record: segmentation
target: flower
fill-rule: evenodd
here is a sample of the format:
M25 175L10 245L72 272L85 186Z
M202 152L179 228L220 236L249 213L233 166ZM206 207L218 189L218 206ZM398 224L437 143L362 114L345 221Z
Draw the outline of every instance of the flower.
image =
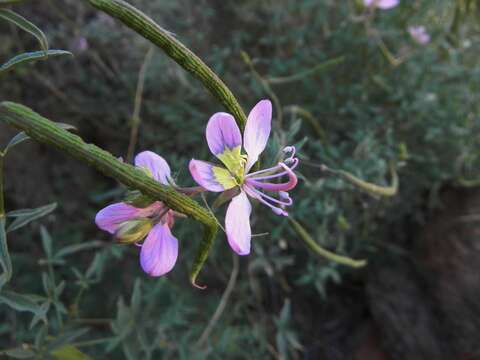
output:
M364 5L367 7L376 7L383 10L387 10L395 7L399 5L400 1L401 0L363 0Z
M212 153L224 164L225 168L203 161L192 159L189 164L189 169L194 180L205 189L214 192L221 192L233 189L239 189L240 193L232 198L226 213L225 224L226 235L230 246L238 255L246 255L250 253L251 233L250 223L251 205L248 197L254 198L270 208L278 215L289 215L282 207L291 205L293 201L287 192L297 185L297 177L292 171L298 164L298 159L294 157L296 149L292 146L285 147L284 152L290 156L271 168L253 172L249 172L266 146L271 129L272 106L270 100L262 100L253 108L248 116L244 134L243 143L247 155L241 154L242 142L241 133L232 115L227 113L221 112L214 114L210 119L207 125L206 132L207 143ZM289 180L282 183L268 182L286 176ZM278 193L278 199L267 194L263 191L274 192Z
M421 45L425 45L429 43L430 41L430 36L427 32L425 27L423 26L410 26L409 28L408 26L408 31L411 36L417 43Z
M145 239L141 246L140 257L140 264L144 271L152 276L161 276L169 272L174 266L178 256L178 240L172 235L171 230L174 223L174 212L158 200L145 207L137 207L125 202L121 202L110 205L99 211L96 216L95 221L99 228L112 234L122 243L137 243ZM135 158L135 166L143 170L154 179L162 184L167 185L170 177L170 169L168 163L160 156L150 151L145 151L138 154Z

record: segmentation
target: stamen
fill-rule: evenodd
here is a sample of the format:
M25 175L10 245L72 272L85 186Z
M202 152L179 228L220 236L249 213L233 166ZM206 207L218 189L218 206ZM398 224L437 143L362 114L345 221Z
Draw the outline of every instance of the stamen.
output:
M256 189L254 189L248 186L244 186L243 188L246 193L250 196L256 199L267 206L270 207L273 212L278 215L288 216L288 213L284 210L278 207L271 204L262 198L266 195L258 191L252 191Z
M287 194L287 198L284 199L287 201L282 201L272 197L254 188L249 189L256 194L273 202L280 204L280 205L289 206L293 204L293 200L289 197L288 198L288 193L282 191L282 193L286 193Z
M270 177L256 178L252 179L250 178L246 179L246 183L254 187L260 188L269 191L286 191L290 190L296 186L298 180L296 176L291 169L283 163L278 164L286 170L280 174L288 175L290 181L283 183L266 183L258 181L266 178L270 178ZM276 178L283 175L277 174L271 177Z
M287 171L283 171L283 172L275 174L264 176L257 177L253 177L253 179L257 181L271 179L284 176L289 174L289 172ZM299 162L298 158L294 158L296 159L292 159L294 163L292 164L294 165L290 166L290 170L292 170L296 168ZM282 166L280 164L282 163L280 163L276 166L278 167Z
M251 177L258 175L263 174L267 172L273 172L279 169L280 167L278 163L276 166L266 169L261 170L251 173L247 174L246 177L246 178Z

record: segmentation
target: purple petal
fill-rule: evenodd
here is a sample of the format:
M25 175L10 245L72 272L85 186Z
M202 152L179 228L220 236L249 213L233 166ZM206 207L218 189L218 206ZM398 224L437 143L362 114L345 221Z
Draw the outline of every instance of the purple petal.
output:
M272 105L269 100L262 100L256 104L249 114L246 125L244 135L244 147L248 155L248 159L245 171L247 173L257 160L259 156L265 148L271 131Z
M95 222L99 228L112 234L116 232L120 224L126 221L139 215L142 210L122 202L120 203L116 203L108 206L99 211L96 216Z
M144 242L143 242L140 254L140 263L143 270L151 276L161 276L171 271L175 264L178 256L178 241L171 233L168 225L157 224L152 229Z
M233 198L228 207L225 220L225 225L227 237L230 247L239 255L247 255L250 253L251 239L251 230L250 223L251 205L246 194L242 191L240 194Z
M369 6L374 6L381 9L385 10L393 8L399 5L400 0L364 0L364 5L368 7Z
M232 115L222 112L214 114L209 120L206 130L206 136L209 147L212 153L216 156L225 152L225 149L232 150L242 145L242 140L240 131Z
M155 180L163 184L168 185L168 179L171 173L170 168L168 164L162 157L151 151L145 151L138 154L135 158L135 166L147 169L151 174Z
M204 188L210 191L215 192L221 192L236 186L236 182L229 172L225 169L214 165L204 161L192 159L189 164L189 169L192 176L197 183Z

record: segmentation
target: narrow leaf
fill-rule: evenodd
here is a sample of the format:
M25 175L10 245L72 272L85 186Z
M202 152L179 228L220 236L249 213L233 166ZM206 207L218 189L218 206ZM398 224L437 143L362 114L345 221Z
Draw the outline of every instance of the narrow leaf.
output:
M12 266L7 243L7 238L5 228L5 218L0 217L0 265L2 269L2 273L0 276L0 289L11 279L12 273Z
M28 295L21 294L11 291L2 291L0 294L0 303L3 303L20 312L28 311L33 313L37 313L41 311L41 307L33 300L33 298Z
M33 36L37 38L44 53L48 52L48 41L44 33L34 24L22 16L18 14L13 11L6 9L0 9L0 17L14 24L23 30L29 33Z
M91 241L85 243L69 245L61 249L55 254L55 259L59 259L68 255L71 255L80 251L96 248L103 246L103 243L100 241Z
M13 211L7 213L7 217L17 217L8 227L6 233L10 232L18 229L37 219L47 215L56 209L58 203L53 203L38 208L32 209L25 209Z
M29 326L31 330L39 321L43 321L44 325L48 323L46 316L47 313L50 308L50 301L47 301L41 305L40 306L40 311L36 313L31 322Z
M131 298L131 305L132 311L133 313L137 313L140 308L141 300L141 283L140 279L137 278L134 283L134 287Z
M3 152L5 156L9 150L15 146L25 141L30 139L30 137L23 131L13 137L7 145ZM61 128L67 130L76 130L78 129L74 126L69 124L61 123L55 123Z
M45 60L51 57L61 56L65 55L69 55L73 56L73 54L67 51L61 50L48 50L46 53L42 51L29 52L18 55L8 61L1 66L0 67L0 74L12 70L16 67L22 64L36 61L41 60Z
M6 154L10 149L19 144L31 138L23 131L13 137L7 145L4 150L4 154Z
M4 352L4 354L11 358L18 359L25 359L32 358L36 355L35 354L32 350L26 349L22 347L18 347L18 348L8 350Z
M48 260L50 260L52 256L52 239L47 229L43 226L41 226L40 229L42 244L43 248Z

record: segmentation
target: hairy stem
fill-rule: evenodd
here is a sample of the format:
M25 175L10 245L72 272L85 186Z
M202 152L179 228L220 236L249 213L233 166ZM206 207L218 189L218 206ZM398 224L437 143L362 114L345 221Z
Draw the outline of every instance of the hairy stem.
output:
M29 136L37 141L54 147L68 155L95 168L105 175L113 178L131 188L136 189L153 199L161 201L174 210L187 215L202 223L205 228L204 237L190 274L190 278L193 285L197 286L195 281L207 257L217 232L217 222L215 217L206 209L190 198L178 192L171 187L163 185L159 183L131 165L122 162L106 151L92 144L85 143L79 136L72 134L25 106L10 102L1 102L0 107L0 119L9 125L26 132Z
M238 102L231 91L219 77L195 54L167 31L161 27L154 21L142 12L126 2L121 0L88 0L90 4L102 11L118 19L127 26L162 49L165 53L191 74L202 82L214 97L218 99L235 118L239 126L243 131L246 121L246 116Z

